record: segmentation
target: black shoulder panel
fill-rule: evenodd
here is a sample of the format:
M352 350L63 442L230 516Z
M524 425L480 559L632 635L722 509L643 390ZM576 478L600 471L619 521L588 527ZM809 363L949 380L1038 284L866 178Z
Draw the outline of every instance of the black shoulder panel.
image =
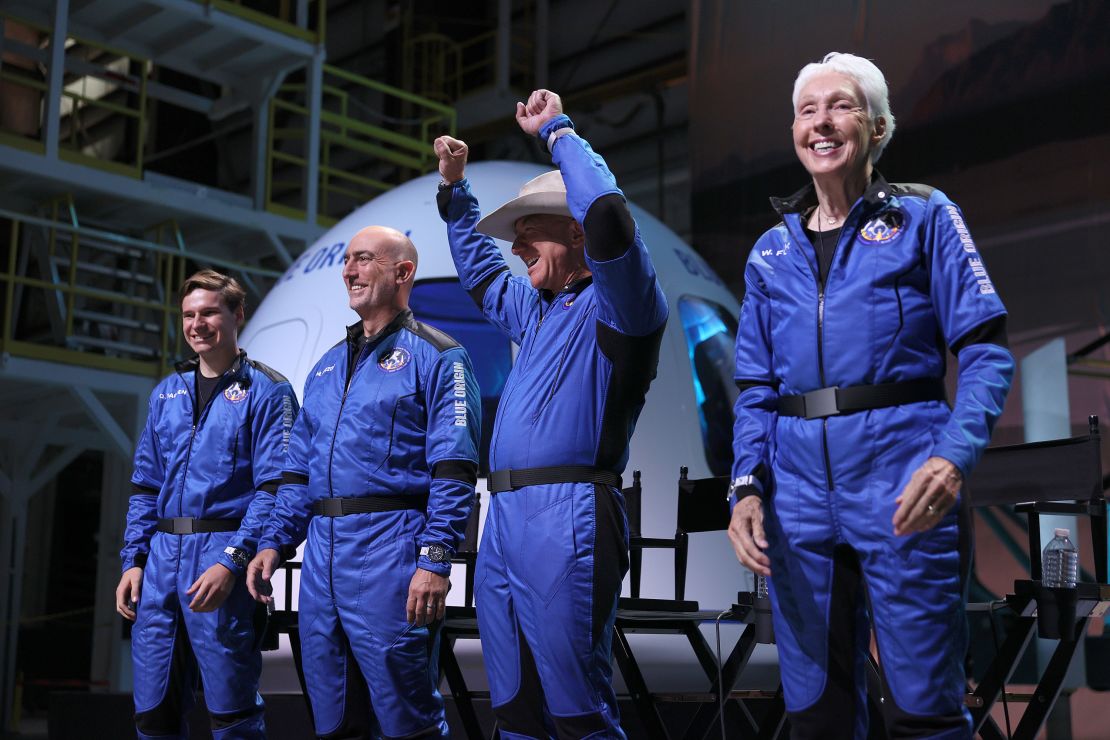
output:
M585 248L590 257L596 261L606 261L618 258L626 253L634 241L636 226L624 197L617 193L610 193L595 200L585 216L583 226L586 238Z
M597 324L597 341L599 349L613 363L608 393L603 402L602 424L595 464L603 469L612 469L626 453L636 422L644 404L648 389L656 375L662 339L666 327L665 323L649 335L638 337L622 334L598 319Z
M891 188L894 195L903 196L916 196L928 200L935 189L928 185L917 183L891 183Z
M248 358L247 363L254 369L260 372L275 383L285 383L289 382L287 378L277 371L269 366L256 360Z
M430 343L437 351L442 352L454 348L460 347L460 344L447 334L431 326L415 320L411 320L404 326L412 333Z

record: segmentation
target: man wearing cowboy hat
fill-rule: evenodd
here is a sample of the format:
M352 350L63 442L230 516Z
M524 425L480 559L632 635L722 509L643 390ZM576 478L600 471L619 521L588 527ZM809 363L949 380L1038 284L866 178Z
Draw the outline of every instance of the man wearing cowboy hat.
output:
M604 162L575 131L556 94L538 89L515 112L520 128L544 142L559 169L526 182L518 196L479 221L478 204L463 174L468 151L464 142L444 136L434 142L442 179L438 199L460 280L490 322L521 347L502 394L490 447L490 490L493 495L477 563L477 609L493 707L503 737L564 737L624 737L611 684L610 635L627 560L627 522L620 486L630 438L656 368L668 310L652 264L622 194ZM493 238L512 242L512 252L526 264L527 278L512 276Z

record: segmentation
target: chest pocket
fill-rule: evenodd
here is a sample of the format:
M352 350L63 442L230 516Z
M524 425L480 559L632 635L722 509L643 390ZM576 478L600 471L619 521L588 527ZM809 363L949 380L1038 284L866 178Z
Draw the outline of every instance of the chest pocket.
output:
M230 485L238 475L249 474L251 454L250 424L251 400L248 395L232 402L221 392L211 398L203 424L203 440L198 438L194 443L193 455L195 464L198 454L207 458L205 466L210 468L212 483L222 489Z
M356 371L340 423L348 431L337 444L351 445L354 461L365 474L367 482L372 484L379 470L393 458L403 456L404 450L414 444L408 438L413 430L421 427L422 417L416 403L418 396L417 362L410 349L402 347L385 347L376 349L366 357Z
M931 306L928 295L928 274L916 224L902 210L888 209L865 223L857 230L852 257L858 274L870 276L870 311L871 345L881 358L907 336L926 336L930 341L934 332Z
M565 312L559 303L551 309L552 314L547 317L548 326L539 326L533 341L533 352L541 348L545 351L533 355L533 362L539 373L550 373L550 383L540 384L544 391L531 418L534 424L550 403L568 375L568 368L572 359L570 355L574 348L586 346L581 340L582 334L586 330L587 322L596 319L596 306L590 306L578 311ZM545 327L548 333L544 337ZM575 389L579 393L583 389Z

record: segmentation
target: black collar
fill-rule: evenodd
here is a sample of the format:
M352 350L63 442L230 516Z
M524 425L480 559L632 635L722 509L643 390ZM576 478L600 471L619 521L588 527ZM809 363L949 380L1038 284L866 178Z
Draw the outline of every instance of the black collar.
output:
M413 314L409 308L404 308L381 330L374 335L366 338L366 343L371 343L376 342L393 333L412 321ZM361 320L347 327L347 342L353 346L357 345L363 336L363 326Z
M588 286L592 284L593 279L592 274L581 278L567 285L557 293L543 288L539 291L541 296L545 302L550 302L556 295L560 295L566 293L577 295L584 291Z
M247 355L244 349L240 349L237 356L228 370L224 372L223 376L235 376L241 378L243 369L247 361ZM199 356L195 355L188 359L175 363L174 367L179 374L183 374L187 372L199 372Z
M803 213L818 205L815 186L811 182L793 194L784 198L774 197L770 198L771 205L784 219L787 213ZM885 203L891 194L890 185L877 170L873 170L871 182L861 198L869 210Z

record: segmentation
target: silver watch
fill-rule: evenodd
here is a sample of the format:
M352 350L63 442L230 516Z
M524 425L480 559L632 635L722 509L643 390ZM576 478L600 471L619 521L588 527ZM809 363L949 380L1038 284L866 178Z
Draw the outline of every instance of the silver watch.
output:
M432 545L424 546L420 548L419 555L427 558L433 563L444 563L449 562L450 558L447 549L442 545L434 544Z
M235 565L240 568L246 568L249 563L251 556L249 552L232 546L227 546L224 551Z

